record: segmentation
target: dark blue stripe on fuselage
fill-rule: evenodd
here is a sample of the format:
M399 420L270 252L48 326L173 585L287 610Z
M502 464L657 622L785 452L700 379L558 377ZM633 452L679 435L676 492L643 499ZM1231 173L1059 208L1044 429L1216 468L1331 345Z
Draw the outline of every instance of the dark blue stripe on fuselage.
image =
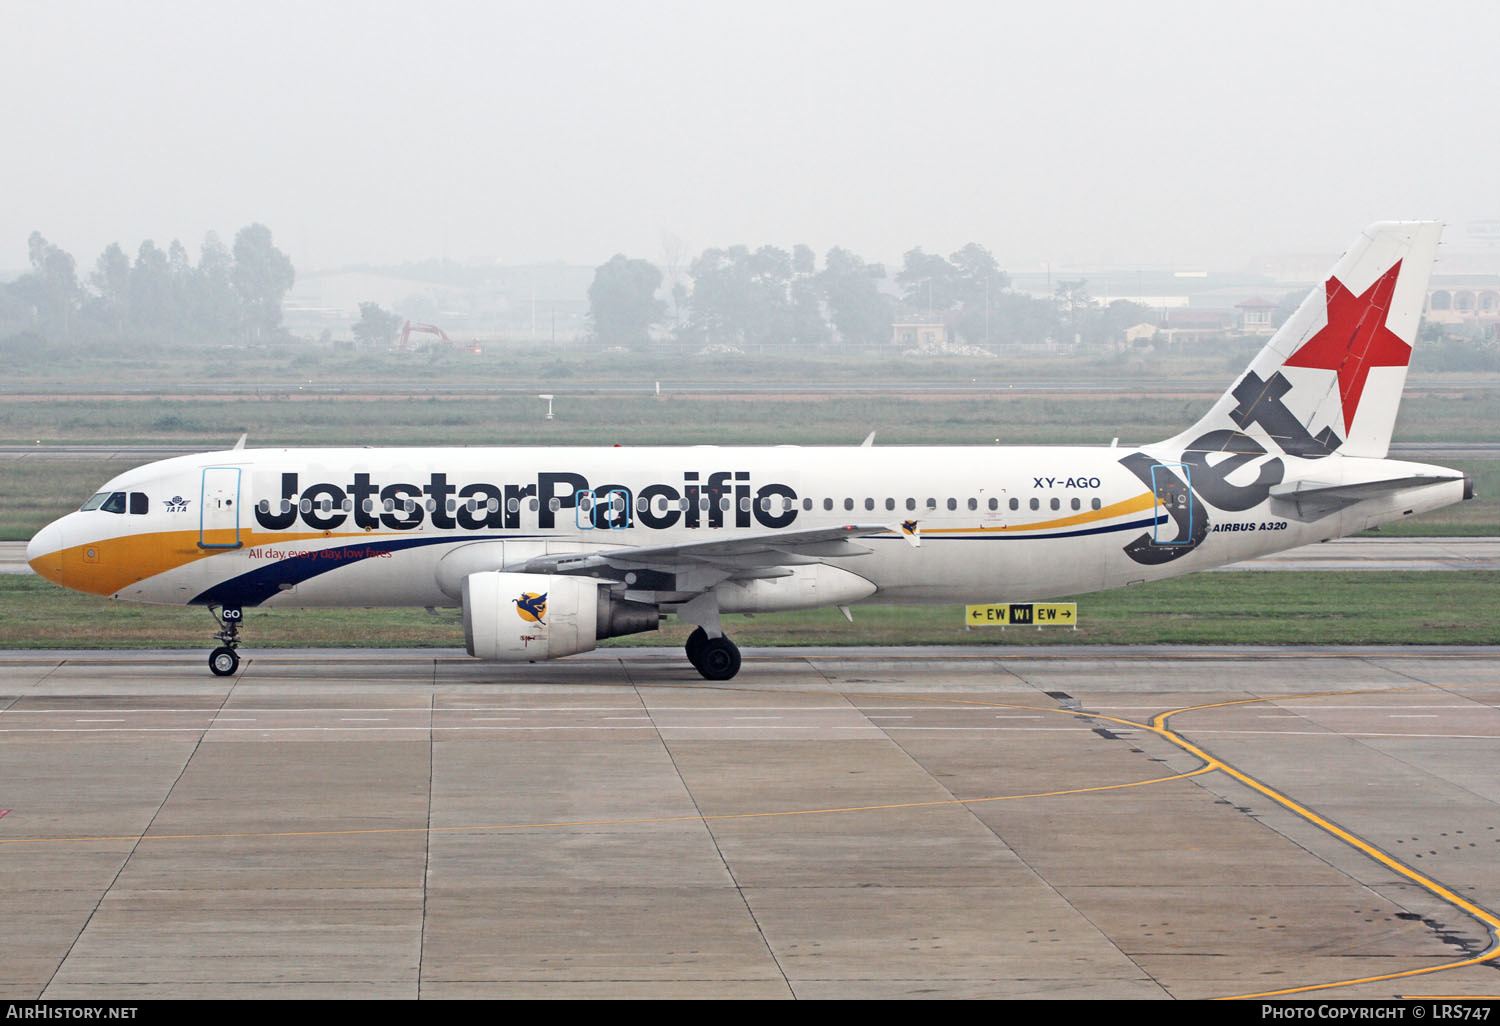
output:
M1125 531L1144 528L1149 529L1168 521L1169 517L1162 516L1107 526L1041 534L1028 534L1017 532L988 532L976 534L917 534L923 542L957 540L967 541L982 540L1012 541L1029 540L1051 540ZM903 540L890 535L867 536L865 540Z
M383 538L307 551L307 555L277 559L253 570L216 584L191 600L190 604L256 606L283 591L323 574L373 558L381 558L386 554L427 545L465 543L473 541L518 540L535 536L512 536Z

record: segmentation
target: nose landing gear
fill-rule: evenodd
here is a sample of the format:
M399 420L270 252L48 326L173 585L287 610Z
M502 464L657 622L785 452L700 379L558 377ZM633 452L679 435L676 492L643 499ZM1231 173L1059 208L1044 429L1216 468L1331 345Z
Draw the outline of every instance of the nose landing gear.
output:
M240 642L239 631L243 610L237 606L208 607L222 629L213 637L223 643L210 653L208 660L209 668L214 675L222 677L233 675L237 671L240 660L235 650Z

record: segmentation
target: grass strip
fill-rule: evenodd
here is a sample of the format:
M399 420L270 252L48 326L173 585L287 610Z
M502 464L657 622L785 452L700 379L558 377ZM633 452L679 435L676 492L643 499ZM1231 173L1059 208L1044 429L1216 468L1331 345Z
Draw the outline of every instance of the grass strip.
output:
M755 616L725 616L726 631L742 646L850 645L1249 644L1500 644L1500 618L1495 615L1500 572L1234 572L1201 574L1080 597L1079 628L963 628L962 606L855 606L852 626L832 609ZM134 605L68 592L32 576L0 575L0 648L70 648L213 647L214 621L204 609ZM246 647L463 647L462 625L458 610L372 609L248 609L245 620ZM673 621L657 632L610 640L601 645L681 646L690 628ZM995 600L1025 601L1031 596L1005 595Z

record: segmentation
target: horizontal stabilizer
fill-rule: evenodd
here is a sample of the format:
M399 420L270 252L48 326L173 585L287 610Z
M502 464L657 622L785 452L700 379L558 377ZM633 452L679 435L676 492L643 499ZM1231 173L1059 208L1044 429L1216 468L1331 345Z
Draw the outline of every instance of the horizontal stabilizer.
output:
M1271 488L1272 513L1303 521L1312 520L1338 511L1361 501L1408 489L1466 480L1463 475L1416 474L1382 480L1342 484L1329 484L1306 480L1285 483Z

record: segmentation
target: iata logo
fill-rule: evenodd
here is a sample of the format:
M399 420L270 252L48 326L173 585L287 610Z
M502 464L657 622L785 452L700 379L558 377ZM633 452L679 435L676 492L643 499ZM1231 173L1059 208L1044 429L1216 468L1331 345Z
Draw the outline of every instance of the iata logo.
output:
M525 593L520 597L512 601L516 604L518 616L524 621L545 625L544 617L546 612L547 594L543 593L539 595L535 593Z
M175 513L180 512L186 512L188 506L189 500L179 495L175 495L171 498L165 501L165 505L166 511Z

